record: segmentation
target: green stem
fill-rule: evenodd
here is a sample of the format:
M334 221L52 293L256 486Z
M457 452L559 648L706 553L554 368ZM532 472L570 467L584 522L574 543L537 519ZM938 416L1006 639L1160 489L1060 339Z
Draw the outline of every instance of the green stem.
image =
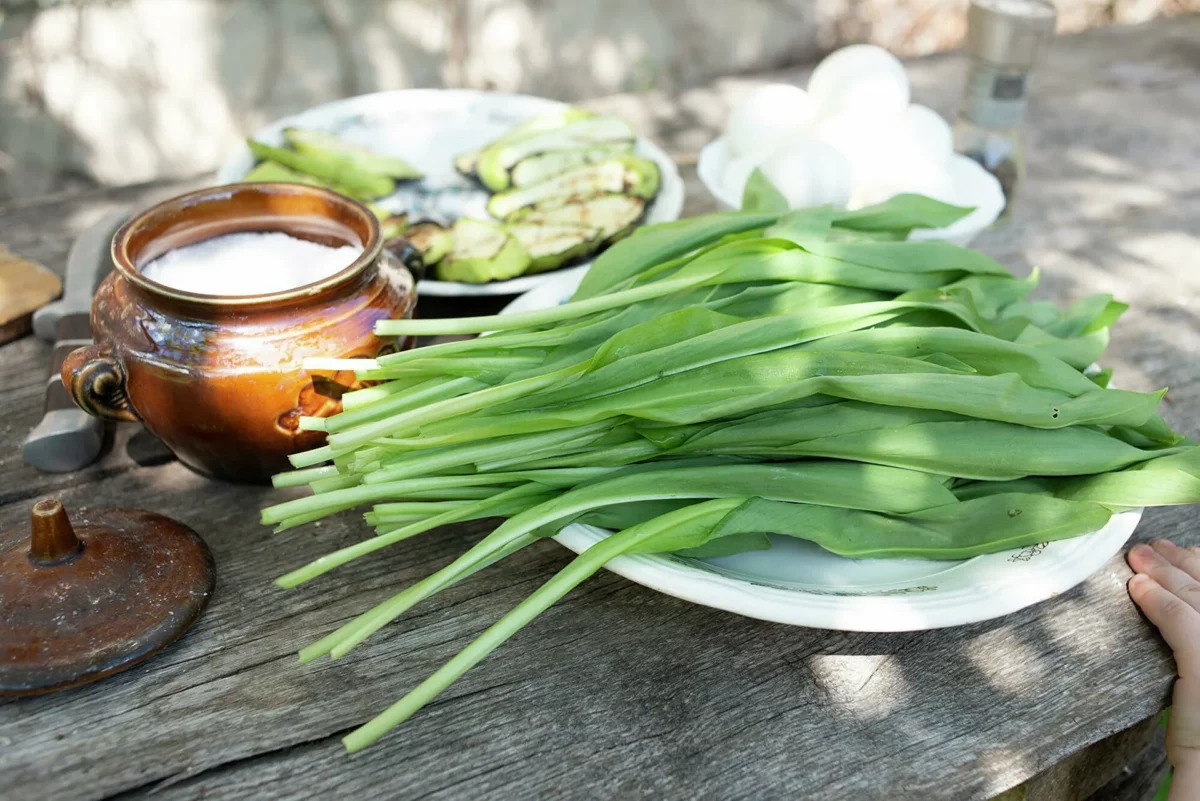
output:
M567 380L583 372L585 365L577 365L559 371L481 390L413 409L395 416L362 425L329 436L329 445L319 451L327 450L329 455L317 454L311 457L301 454L304 464L297 464L296 457L292 457L293 465L300 467L327 460L335 454L346 453L377 438L408 433L435 421L485 409L497 404L516 399Z
M439 476L413 479L382 484L364 485L319 495L305 497L267 507L261 511L261 524L268 525L280 523L290 518L316 512L327 515L373 501L389 499L422 498L421 492L457 488L496 485L537 480L537 473L509 472L484 475Z
M443 451L431 454L421 451L405 454L402 459L389 463L384 467L363 477L364 484L384 483L416 475L427 475L446 469L504 457L513 453L524 451L533 454L590 436L598 437L615 425L615 421L605 420L598 423L562 430L530 435L523 435L448 447Z
M455 335L517 329L551 324L663 296L697 284L711 276L705 273L681 279L671 279L607 295L600 296L547 309L503 315L465 318L382 320L376 323L375 332L377 336L412 336Z
M326 420L326 429L333 434L363 424L380 420L398 414L485 388L487 385L472 378L454 378L450 380L439 380L427 381L408 392L381 398L367 405L359 404L353 409L348 408L340 414ZM390 383L360 391L365 392L371 389L381 389L392 385L403 386L403 382Z
M298 468L304 468L314 466L331 460L334 456L332 449L327 445L310 450L290 455L289 460L293 467Z
M275 488L283 488L301 486L323 478L335 477L339 475L338 469L332 465L321 466L285 472L273 476L272 483Z
M415 391L424 384L414 387L403 382L389 382L389 383L372 386L342 394L343 413L375 403L395 395ZM443 379L424 383L427 384L438 384L445 383Z
M744 502L746 498L731 498L700 503L664 515L609 537L597 543L578 556L528 598L508 613L417 687L382 713L344 738L343 742L349 752L355 752L367 746L418 711L465 673L536 617L614 558L626 552L659 533L702 516L727 513Z
M512 348L533 347L552 347L570 341L576 330L576 326L561 326L552 330L523 333L502 333L495 336L485 335L471 339L442 343L418 349L412 349L380 357L377 360L382 367L388 368L414 361L421 361L430 357L447 357L482 349L490 349L498 347Z
M430 589L436 574L408 588L372 611L388 615L388 621L399 615L433 592L446 588L479 571L534 542L538 539L531 535L527 535L510 543L499 551L438 583L436 587ZM304 649L299 654L300 663L306 663L332 652L355 628L364 616L360 616Z
M326 573L359 557L420 534L442 525L485 516L516 499L531 499L530 506L549 498L546 488L541 485L531 483L506 490L483 500L453 508L436 515L393 531L336 551L320 558L303 567L288 573L276 580L277 587L292 588Z
M711 498L706 490L696 491L674 487L665 490L655 486L653 480L641 481L636 489L628 489L619 494L603 486L591 485L551 499L509 518L498 528L454 561L424 580L345 625L344 639L329 651L333 658L339 658L415 604L435 593L462 574L476 570L479 563L495 559L498 552L509 552L515 542L522 541L538 532L597 508L618 503L666 499Z

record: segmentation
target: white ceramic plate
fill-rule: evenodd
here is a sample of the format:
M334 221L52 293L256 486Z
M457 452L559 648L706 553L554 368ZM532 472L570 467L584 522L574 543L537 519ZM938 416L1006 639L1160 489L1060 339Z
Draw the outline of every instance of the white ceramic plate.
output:
M376 93L332 102L274 122L254 134L255 139L271 144L283 143L282 130L290 126L314 128L332 132L348 141L403 158L426 174L421 181L402 184L396 193L377 203L392 212L408 211L413 218L427 217L446 223L464 215L490 220L486 210L487 191L457 173L453 165L454 156L481 147L527 119L558 109L565 104L537 97L464 90L413 89ZM634 153L655 160L661 171L660 191L648 209L643 224L672 221L680 217L685 189L674 162L659 147L644 139L637 139ZM432 296L479 296L516 295L541 285L551 276L568 272L582 276L587 262L558 271L483 284L422 280L418 286L419 293ZM228 158L216 176L221 184L240 181L255 164L250 151L244 145Z
M922 630L977 622L1003 616L1066 591L1096 571L1123 547L1140 519L1142 509L1118 512L1102 530L1071 539L959 561L903 559L852 559L836 556L810 543L786 537L773 537L771 550L703 560L664 555L618 557L607 568L642 585L688 601L763 620L818 628L873 632ZM551 282L514 300L502 313L534 310L566 302L580 280L578 276L559 275ZM578 554L612 532L574 523L553 538Z
M940 229L922 229L911 232L910 239L944 239L963 246L970 244L981 232L995 222L1005 205L1003 190L998 180L975 161L961 154L953 154L950 168L955 183L955 198L944 198L958 205L974 207L973 212L950 226ZM723 209L739 209L742 199L733 195L722 185L722 177L730 155L723 138L719 137L700 150L697 172L701 182Z

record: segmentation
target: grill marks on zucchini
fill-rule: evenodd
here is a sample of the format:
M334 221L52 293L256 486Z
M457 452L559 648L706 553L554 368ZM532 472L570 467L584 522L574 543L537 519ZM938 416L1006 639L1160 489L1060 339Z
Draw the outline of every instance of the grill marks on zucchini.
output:
M514 138L506 137L484 149L480 154L475 167L476 175L486 188L494 192L503 191L511 186L511 169L520 161L531 156L551 151L575 149L633 141L636 136L629 124L619 118L607 116L589 116L558 127Z
M440 280L480 283L495 280L504 280L523 274L530 265L530 257L519 241L501 226L468 218L459 218L452 227L453 246L449 253L437 264L437 273Z
M519 241L529 255L530 263L526 273L531 274L552 270L586 257L602 246L604 241L600 229L570 225L531 224L514 224L507 227L508 231Z
M506 222L506 228L529 254L528 274L552 270L591 256L632 231L642 221L648 203L657 195L662 175L655 161L634 155L635 135L627 123L616 118L568 108L524 122L484 148L456 156L455 167L460 174L477 180L494 193L488 204L489 215ZM476 279L493 271L471 270Z
M572 149L548 152L532 156L517 163L511 171L511 184L518 188L531 186L577 168L631 153L633 148L633 141L601 147Z
M404 235L413 246L422 253L423 261L426 267L432 266L441 261L443 257L451 251L454 240L449 230L434 221L421 221L408 227Z
M610 194L575 203L571 203L548 209L536 207L524 210L514 215L515 223L523 225L573 225L599 230L603 245L610 244L628 235L641 221L646 210L646 199L627 195Z
M650 160L634 156L626 156L579 168L530 187L515 189L493 195L488 204L488 212L499 219L507 219L522 208L541 204L554 207L607 194L627 194L644 199L653 197L657 194L660 176L657 164Z

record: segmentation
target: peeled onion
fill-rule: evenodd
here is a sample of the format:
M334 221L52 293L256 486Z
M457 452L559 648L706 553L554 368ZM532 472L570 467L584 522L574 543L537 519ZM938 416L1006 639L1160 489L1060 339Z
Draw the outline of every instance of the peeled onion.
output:
M855 184L848 207L852 209L883 202L898 194L920 194L955 205L958 201L958 192L948 159L935 160L918 157L895 162L890 170L876 175L872 180Z
M771 84L755 89L733 107L728 119L725 132L726 145L733 156L765 155L791 138L802 136L813 117L813 107L807 92L796 86L785 84Z
M844 115L821 120L814 128L814 137L832 146L845 156L850 168L852 185L856 194L861 189L867 190L887 175L897 161L896 140L891 134L895 124L874 124L852 116Z
M851 196L851 167L844 155L826 142L813 139L804 139L782 148L766 159L761 166L763 174L786 199L791 208L829 204L843 208Z
M953 151L953 134L950 126L942 116L932 109L918 104L911 104L899 116L895 134L898 140L898 151L918 157L936 161L947 161Z
M904 111L910 100L910 86L903 66L897 58L884 49L871 45L862 44L849 46L836 51L820 62L811 75L808 85L808 93L819 115L826 117L849 114L859 117L892 117Z
M750 175L760 164L768 154L756 154L733 158L729 160L724 169L721 179L721 184L729 194L737 199L741 198Z

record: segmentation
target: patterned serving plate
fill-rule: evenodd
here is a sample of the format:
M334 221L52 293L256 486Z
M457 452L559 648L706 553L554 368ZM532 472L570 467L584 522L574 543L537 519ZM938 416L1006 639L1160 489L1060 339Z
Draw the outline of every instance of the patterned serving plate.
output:
M368 94L325 104L272 123L254 134L255 139L271 144L283 143L282 129L290 126L313 128L334 133L345 140L403 158L426 174L421 181L402 184L394 194L378 202L393 213L408 211L411 219L430 218L446 224L461 215L491 220L486 210L488 193L476 183L458 174L453 167L453 157L487 144L527 119L564 107L562 103L532 96L464 90L413 89ZM542 285L554 275L583 275L589 261L556 271L483 284L421 280L418 293L431 296L492 296L517 295ZM637 139L634 153L656 161L661 171L660 192L648 208L643 223L648 224L677 220L683 207L684 186L674 163L662 149L645 139ZM220 183L238 182L253 167L254 158L244 145L232 154L217 173Z
M691 602L763 620L826 629L876 632L921 630L972 623L1002 616L1055 596L1079 584L1121 550L1141 518L1141 508L1116 513L1103 529L1080 537L957 561L905 559L853 559L837 556L810 543L786 537L772 537L772 549L704 560L665 555L621 556L608 564L607 568L641 585ZM557 275L548 283L514 300L502 313L528 311L567 302L582 276ZM553 538L578 554L612 533L596 527L572 524Z

